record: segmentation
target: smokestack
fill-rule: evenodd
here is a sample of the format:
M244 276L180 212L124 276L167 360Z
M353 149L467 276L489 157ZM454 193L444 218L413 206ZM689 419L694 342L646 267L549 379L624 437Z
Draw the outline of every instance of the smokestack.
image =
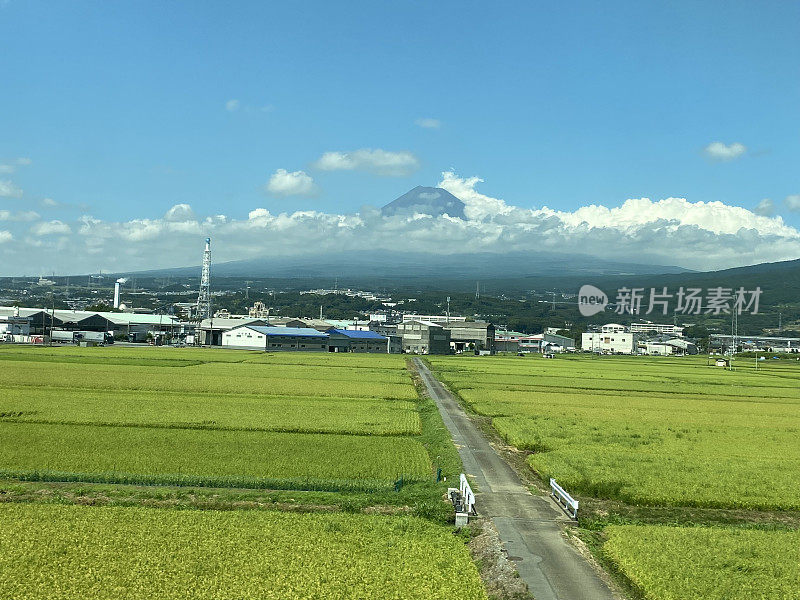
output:
M121 284L127 283L127 278L119 278L115 283L113 308L119 308L120 302L120 288Z

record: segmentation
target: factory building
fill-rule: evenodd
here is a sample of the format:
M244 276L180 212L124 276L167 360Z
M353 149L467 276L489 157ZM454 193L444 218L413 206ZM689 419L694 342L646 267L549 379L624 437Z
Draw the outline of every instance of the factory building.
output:
M465 322L468 317L460 316L436 315L427 315L405 314L401 317L403 321L410 321L415 320L428 321L436 323L444 323Z
M794 337L752 336L741 335L735 338L731 335L719 334L711 334L710 339L710 347L716 350L720 350L726 353L730 352L735 341L737 346L736 351L764 351L775 352L796 353L800 352L800 338Z
M420 354L450 354L450 331L441 325L429 321L419 320L407 320L397 325L397 333L402 339L402 348L404 352Z
M554 333L543 333L531 336L527 336L520 341L520 351L527 352L543 352L547 353L558 352L574 351L575 347L574 340L569 337Z
M495 347L498 352L533 353L571 352L575 350L574 339L553 332L554 328L548 328L545 333L532 335L528 335L518 332L502 330L496 333Z
M650 355L673 356L693 355L698 354L697 346L693 343L681 338L674 338L662 340L650 340L638 343L638 348L640 353Z
M271 317L266 321L270 324L268 325L297 328L312 328L317 330L323 333L335 325L322 319L306 318L276 317Z
M309 351L324 352L328 351L328 334L319 332L312 328L303 328L281 327L248 324L235 327L221 333L221 344L223 348L267 351L267 352L290 351Z
M636 334L663 334L675 337L682 337L685 327L672 324L661 324L645 321L646 322L632 323L630 326L630 332Z
M29 335L43 335L48 332L53 326L58 327L62 325L62 321L56 316L51 315L53 311L37 308L31 308L15 307L0 307L0 315L7 317L14 317L27 319L29 324Z
M206 345L219 346L223 344L223 334L235 328L245 325L266 326L267 322L263 319L247 318L220 318L203 319L197 329L200 345Z
M582 334L582 349L586 351L609 354L635 354L637 351L637 335L626 330L625 326L613 323L602 326L599 332L590 332Z
M451 321L446 323L436 322L450 332L451 348L458 353L473 350L482 350L494 353L495 349L495 328L493 324L482 321Z
M53 330L72 331L103 332L114 334L132 335L141 339L135 341L143 341L148 332L155 334L164 333L175 330L180 324L173 316L119 312L99 312L56 309L52 310L10 307L0 307L0 315L17 315L28 320L31 334L50 335Z
M495 349L497 352L516 353L520 352L520 339L526 337L524 333L506 330L497 330L495 334Z
M31 317L24 317L19 315L18 309L11 314L0 314L0 341L18 341L22 336L26 337L30 335L31 323Z
M329 336L328 347L329 352L351 352L374 353L388 353L390 349L388 344L389 340L385 337L375 332L371 331L336 329L330 329L326 332Z

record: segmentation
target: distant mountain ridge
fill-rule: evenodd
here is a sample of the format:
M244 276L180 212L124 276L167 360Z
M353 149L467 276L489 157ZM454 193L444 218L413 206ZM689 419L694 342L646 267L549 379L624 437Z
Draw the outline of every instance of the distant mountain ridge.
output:
M606 260L582 255L531 252L440 254L434 254L378 250L370 252L356 251L321 255L286 257L269 257L213 264L212 277L247 277L262 278L355 277L476 279L545 276L641 275L659 273L684 273L688 270L675 266L649 265ZM199 274L199 266L141 272L136 275L162 275L183 276Z

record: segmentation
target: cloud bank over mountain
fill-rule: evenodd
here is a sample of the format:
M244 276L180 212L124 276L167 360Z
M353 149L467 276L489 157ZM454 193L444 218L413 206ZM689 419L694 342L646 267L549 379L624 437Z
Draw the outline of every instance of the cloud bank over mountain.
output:
M483 180L446 171L437 185L464 202L463 217L444 214L433 216L419 212L384 214L379 207L365 206L358 213L342 214L302 210L275 214L263 207L254 207L244 218L228 215L198 215L189 204L176 204L159 217L144 217L122 222L103 221L85 213L72 220L44 220L34 223L1 221L6 213L0 212L0 275L110 271L131 271L198 264L205 236L212 236L215 262L270 256L306 256L333 252L378 250L448 254L475 252L534 252L557 252L589 255L607 259L644 263L677 265L691 269L704 270L800 258L800 231L785 224L781 217L767 216L721 202L693 202L685 198L629 199L616 206L589 204L571 212L544 207L532 209L517 207L478 190Z

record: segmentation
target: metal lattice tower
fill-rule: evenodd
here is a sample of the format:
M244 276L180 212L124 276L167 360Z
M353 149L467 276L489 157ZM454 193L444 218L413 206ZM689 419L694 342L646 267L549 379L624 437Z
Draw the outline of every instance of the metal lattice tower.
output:
M200 289L197 304L197 312L200 319L211 319L211 308L210 279L211 257L211 238L206 238L206 243L203 257Z

